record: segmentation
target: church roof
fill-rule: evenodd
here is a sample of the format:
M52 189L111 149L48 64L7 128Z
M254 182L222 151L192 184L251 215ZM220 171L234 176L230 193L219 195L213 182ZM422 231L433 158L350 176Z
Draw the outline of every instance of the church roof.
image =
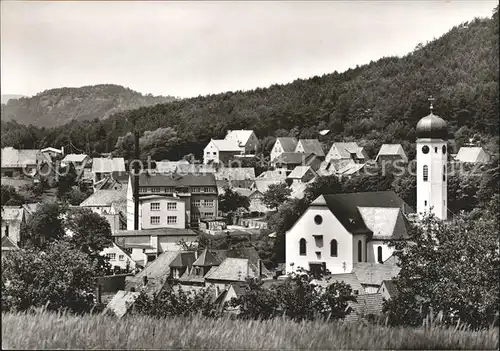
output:
M379 191L377 192L370 192L339 194L331 194L321 195L312 202L310 206L327 206L330 210L346 229L353 234L374 234L373 239L398 239L406 236L407 232L406 228L408 223L401 212L407 210L414 212L401 198L392 191Z
M422 118L417 124L416 128L416 132L417 138L423 138L440 139L447 140L448 135L447 124L443 119L435 115L431 112L428 116Z

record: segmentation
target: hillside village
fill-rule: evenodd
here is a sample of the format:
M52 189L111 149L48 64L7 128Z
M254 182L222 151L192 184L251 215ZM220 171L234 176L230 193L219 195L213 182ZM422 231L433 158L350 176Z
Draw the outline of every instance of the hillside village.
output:
M188 99L145 96L115 85L95 86L107 91L109 104L101 104L92 87L56 89L1 106L8 113L2 123L1 176L1 217L2 269L6 268L8 278L2 278L2 311L14 311L42 307L57 311L68 309L76 313L95 311L121 318L139 312L155 317L186 315L182 309L208 317L227 315L233 318L264 319L286 316L296 320L335 319L353 322L419 326L434 312L449 325L467 324L476 329L498 324L498 282L494 279L500 271L498 236L498 79L491 73L499 67L489 40L498 33L498 7L491 20L477 20L453 28L449 33L401 58L386 58L348 71L247 92L227 93ZM89 113L71 101L73 92L92 102ZM40 281L40 296L31 293L32 281ZM37 115L37 124L19 125ZM132 95L130 103L118 97ZM47 109L35 108L41 100Z
M323 194L314 199L304 213L285 234L286 261L266 266L256 250L251 246L241 249L198 248L200 234L216 236L246 233L250 237L263 233L272 239L277 234L268 230L269 213L275 211L263 199L271 187L282 185L291 198L302 199L306 188L320 177L334 176L341 180L355 177L367 167L407 167L409 160L400 144L383 144L375 159L369 159L365 151L355 142L340 142L327 145L318 139L276 138L263 172L257 175L253 167L241 167L241 160L255 159L260 139L252 130L228 130L225 139L212 139L203 150L203 160L159 161L136 177L124 159L109 157L93 158L85 154L65 154L64 149L19 150L9 147L2 149L2 183L18 187L53 182L59 171L71 166L77 173L76 183L87 186L92 192L86 199L68 209L86 208L104 217L109 224L113 242L100 253L109 260L114 273L108 281L96 285L99 301L109 301L109 308L115 309L142 290L150 294L157 293L171 285L173 280L183 289L194 290L211 286L216 288L214 297L222 306L241 293L247 278L260 278L278 283L286 274L296 272L298 268L306 269L319 278L328 272L328 282L341 281L349 283L355 295L368 297L374 313L381 313L383 299L390 299L393 292L391 281L400 272L391 242L409 239L409 223L417 220L415 214L431 211L442 220L448 219L446 169L448 164L487 164L491 157L478 145L462 146L455 155L447 152L448 133L445 121L432 113L432 100L431 113L418 122L416 151L417 203L415 209L392 191L382 191L342 194ZM35 213L40 202L33 202L14 206L7 203L2 208L2 253L6 254L23 246L23 226ZM221 196L228 190L248 199L248 207L234 209L239 215L231 216L220 209Z

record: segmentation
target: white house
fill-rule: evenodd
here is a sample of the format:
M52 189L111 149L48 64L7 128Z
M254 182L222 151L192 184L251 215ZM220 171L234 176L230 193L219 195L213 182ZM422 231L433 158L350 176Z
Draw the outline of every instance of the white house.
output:
M125 249L120 247L120 246L113 242L111 246L104 248L100 254L109 258L109 263L114 267L118 267L123 270L135 271L136 267L136 263Z
M242 153L247 154L255 154L258 148L259 141L256 135L253 130L229 130L226 135L225 140L232 140L237 142L239 146Z
M322 147L320 142L316 139L299 139L295 148L294 152L309 154L313 154L319 157L325 157L325 154Z
M368 158L365 152L362 147L358 146L358 144L354 142L339 142L337 143L333 143L325 158L325 162L337 165L345 165L349 163L362 163L366 162Z
M217 163L226 163L230 160L236 155L242 154L241 148L236 140L220 140L212 139L204 149L204 164Z
M67 154L61 161L61 166L65 167L70 164L74 165L75 169L81 169L85 167L90 167L92 162L92 160L88 155L84 154Z
M278 137L270 153L270 158L271 162L273 160L280 155L285 152L290 153L295 152L295 150L297 146L297 139L293 137Z
M392 191L359 193L322 195L315 199L301 217L286 234L286 269L287 273L296 271L298 267L313 271L321 271L327 268L332 274L351 273L356 262L382 262L392 255L393 249L384 241L403 240L407 237L407 221L404 214L414 211Z
M376 157L375 161L380 165L385 162L386 163L391 163L400 160L403 162L408 162L408 158L401 144L383 144L380 149Z
M315 178L317 174L316 173L310 166L298 166L294 168L294 169L287 178L287 179L293 183L306 183L310 181L314 178Z
M482 147L461 147L456 155L455 160L459 162L470 163L488 163L490 160L490 156L486 153Z
M94 158L92 164L93 182L96 183L107 176L111 176L115 174L125 174L125 163L124 158Z

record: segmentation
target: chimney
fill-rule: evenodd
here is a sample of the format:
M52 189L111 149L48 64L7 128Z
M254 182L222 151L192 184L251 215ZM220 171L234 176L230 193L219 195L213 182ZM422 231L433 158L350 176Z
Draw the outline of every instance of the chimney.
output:
M134 188L133 194L134 204L134 230L139 230L139 134L136 130L134 133L134 160L135 158L133 174Z

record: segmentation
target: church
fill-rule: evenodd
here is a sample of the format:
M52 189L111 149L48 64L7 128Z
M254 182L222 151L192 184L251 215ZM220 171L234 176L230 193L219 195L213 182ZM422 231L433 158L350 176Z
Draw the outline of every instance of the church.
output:
M352 273L358 263L384 264L392 255L394 250L387 242L408 239L409 220L416 211L392 191L321 195L313 201L305 212L285 235L286 273L296 272L299 267L314 272L324 272L326 268L332 274ZM433 114L432 97L431 99L430 114L419 121L416 127L417 197L416 210L418 216L431 211L441 220L447 220L447 124L443 119Z

